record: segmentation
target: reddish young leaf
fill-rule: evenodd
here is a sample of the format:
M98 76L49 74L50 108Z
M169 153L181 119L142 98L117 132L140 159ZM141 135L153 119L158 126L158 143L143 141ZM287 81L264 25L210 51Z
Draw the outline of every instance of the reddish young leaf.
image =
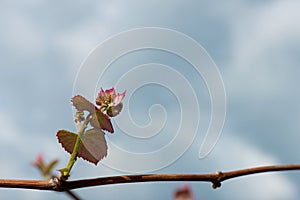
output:
M100 130L94 129L93 129L86 131L86 132L81 138L81 143L79 147L78 156L96 165L97 165L100 160L107 155L107 145L104 137L104 133ZM68 153L72 154L75 143L78 135L72 132L71 132L64 130L59 130L57 134L57 137L62 146Z
M72 101L73 106L79 111L89 111L90 113L94 113L96 110L95 106L93 104L83 97L79 95L77 95L73 97L71 101Z
M37 167L45 178L48 177L50 177L52 175L52 171L54 167L55 167L58 162L58 160L56 159L51 161L50 163L46 164L44 161L44 159L43 154L39 154L37 157L35 162L33 163L35 167Z
M60 130L58 131L56 136L57 136L59 142L62 146L68 153L72 154L77 137L77 133L76 135L75 133L64 130Z
M123 107L123 104L121 103L117 104L119 105L109 107L107 110L107 115L111 117L114 117L118 115L121 111Z
M112 124L109 117L105 114L101 112L101 111L97 109L96 111L97 112L92 115L92 119L90 121L91 127L92 125L95 129L96 128L108 131L111 133L115 132L114 131Z
M101 130L97 129L89 129L81 138L82 146L80 146L79 152L79 156L90 162L94 163L96 165L103 158L107 155L107 146L104 134ZM80 148L83 147L82 149Z
M46 166L43 172L43 175L46 176L50 176L52 173L51 172L57 164L59 162L56 158L55 160L53 160L47 165Z

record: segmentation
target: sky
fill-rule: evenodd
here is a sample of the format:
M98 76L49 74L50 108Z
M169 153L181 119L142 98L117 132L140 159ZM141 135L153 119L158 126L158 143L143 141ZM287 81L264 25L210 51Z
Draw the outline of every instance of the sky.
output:
M224 1L91 1L63 2L30 0L26 1L10 1L2 0L0 4L0 138L0 178L33 179L41 179L39 172L31 165L38 153L43 153L46 160L59 159L58 168L64 168L70 156L60 147L55 136L58 129L77 131L73 121L73 112L70 100L77 90L77 84L83 68L93 52L116 36L133 29L149 27L156 27L184 34L202 46L215 64L222 78L226 96L226 114L224 126L219 139L210 154L199 160L199 150L209 126L212 111L211 92L204 76L198 75L192 65L173 53L154 49L145 49L123 55L112 63L97 84L89 85L92 74L87 75L80 91L97 91L102 85L105 89L114 86L119 90L128 89L124 111L112 121L116 130L113 135L106 133L106 139L110 144L107 157L97 167L80 159L72 169L71 179L76 179L138 173L210 173L266 165L298 163L300 105L300 95L298 90L300 70L300 37L299 14L300 2L296 0L276 1L244 1L240 0ZM224 182L220 189L213 190L209 183L190 183L197 199L246 199L264 199L269 200L286 199L295 200L300 198L298 187L300 178L299 172L280 172L239 178ZM85 199L101 198L106 199L172 199L173 191L184 182L161 182L106 186L76 190L77 194ZM188 140L182 140L179 145L187 144L187 148L175 155L178 149L170 154L158 154L154 159L150 156L137 160L115 153L112 144L129 152L146 153L158 152L171 141L180 136L179 130L184 120L191 125L183 129ZM0 199L69 199L65 194L52 192L9 189L0 189ZM132 70L150 63L152 67L158 62L160 69L168 65L169 73L144 73ZM110 52L118 52L122 45L118 44L98 56L105 57ZM119 84L119 80L127 80L127 84L137 89L126 88ZM176 39L170 43L184 47ZM188 115L199 110L201 116ZM158 85L159 80L171 85ZM156 78L154 82L147 82L151 78ZM133 38L128 44L137 42ZM139 73L133 76L128 72ZM128 119L127 111L132 114ZM172 162L164 163L170 158ZM185 87L180 83L188 83ZM124 123L126 119L132 120Z

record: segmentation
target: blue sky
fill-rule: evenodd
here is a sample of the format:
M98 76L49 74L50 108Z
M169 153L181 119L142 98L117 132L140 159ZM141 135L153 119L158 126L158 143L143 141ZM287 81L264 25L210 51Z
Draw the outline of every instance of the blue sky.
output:
M235 0L223 2L213 1L91 1L66 2L43 1L4 1L0 2L0 113L1 131L0 178L39 179L39 174L30 164L39 152L43 152L48 160L54 158L60 159L59 167L66 165L69 155L60 148L55 136L57 129L66 129L75 131L70 101L76 76L83 61L97 45L113 35L133 28L158 27L173 29L191 37L205 48L220 70L226 90L227 102L226 120L221 138L209 156L200 160L198 154L210 116L209 94L201 77L197 77L187 68L181 68L180 64L185 65L179 58L162 52L146 51L126 56L115 63L114 71L108 72L102 84L107 87L115 83L126 70L137 65L154 61L174 67L189 80L196 91L197 98L201 99L199 105L202 112L198 134L189 149L174 163L153 173L204 173L264 165L277 164L298 163L300 105L299 85L300 63L299 56L300 50L299 1L245 1ZM198 199L273 199L299 199L299 172L288 172L247 177L225 182L221 189L213 190L208 183L190 183ZM178 116L178 103L170 92L164 88L156 86L142 87L131 97L129 106L133 113L132 119L143 126L149 122L148 109L152 104L161 103L168 114L168 119L161 133L150 140L136 141L126 137L118 127L115 135L108 135L107 139L126 149L143 152L159 147L172 138ZM99 196L104 199L172 199L172 191L182 183L149 183L109 186L76 190L84 199L93 199ZM79 159L73 170L72 179L123 174L101 164L96 167ZM8 189L1 189L1 199L67 199L66 195L59 193ZM109 159L114 159L126 164L126 159L109 154ZM119 70L118 66L127 66Z

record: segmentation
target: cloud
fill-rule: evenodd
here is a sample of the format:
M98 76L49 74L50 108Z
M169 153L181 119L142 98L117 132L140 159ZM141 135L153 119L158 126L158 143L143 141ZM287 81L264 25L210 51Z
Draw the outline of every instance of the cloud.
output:
M8 143L10 143L17 140L18 136L18 130L16 130L16 128L13 122L13 121L7 113L0 112L0 116L1 126L0 132L1 142Z
M190 150L177 162L166 171L176 171L181 170L181 173L213 173L216 171L228 171L252 167L256 167L260 166L281 164L279 160L275 155L267 153L261 148L254 144L250 144L241 134L238 138L237 134L232 134L233 129L226 129L216 146L209 156L201 160L196 160L196 153L199 148L197 144L199 141L195 142ZM222 199L225 197L228 199L264 199L268 200L281 199L297 199L297 195L298 189L295 183L283 173L273 172L275 173L266 173L255 175L245 176L228 180L223 183L221 188L216 191L218 198L216 199ZM202 187L196 190L198 197L206 190Z
M264 95L262 99L267 98L268 92L275 91L276 88L284 89L285 84L289 84L288 80L281 76L282 74L286 77L292 72L293 66L297 65L297 57L285 57L285 53L292 53L290 50L294 47L299 46L300 40L300 28L296 25L300 19L300 15L297 9L300 5L298 1L276 1L271 4L255 9L250 12L236 23L233 30L233 45L230 66L231 70L227 73L233 75L232 80L239 80L239 84L230 85L230 88L241 88L240 92L244 93L248 89L254 89L259 92L256 96ZM243 84L249 84L247 88L240 87L241 82ZM250 81L248 77L253 77Z
M141 3L136 0L132 5L127 2L91 3L86 6L62 5L53 20L39 17L45 12L52 16L57 4L41 3L36 7L13 5L1 6L0 21L3 26L1 33L1 61L8 67L1 67L1 84L3 89L0 104L4 111L0 113L1 131L1 148L21 147L7 152L1 155L1 162L7 163L1 167L2 177L32 177L36 173L30 169L21 167L32 160L34 152L45 151L50 157L57 155L64 159L60 165L66 164L68 156L58 145L54 136L56 127L62 128L72 120L63 114L68 112L56 105L69 106L69 93L64 90L62 84L69 84L65 77L74 80L75 72L82 61L95 46L111 35L130 28L145 26L159 26L173 28L188 34L204 44L210 50L213 58L220 60L220 56L230 55L219 62L226 85L229 106L227 118L227 129L213 152L203 161L196 160L202 136L196 139L192 147L177 162L161 171L166 172L198 172L203 169L232 169L259 165L280 163L282 159L295 160L295 156L290 153L292 146L298 147L299 114L297 110L299 101L298 88L299 62L298 58L299 46L299 1L277 1L265 3L237 1L233 3L217 4L208 3L204 5L173 2L158 4L154 2ZM243 178L226 182L219 192L230 199L297 199L295 184L283 174L271 174ZM155 183L138 185L138 194L131 196L133 186L105 187L97 189L90 193L90 188L81 192L93 198L106 191L106 197L118 196L130 199L134 197L149 198L167 196L160 190L164 186ZM71 176L75 178L119 173L109 169L97 168L80 160ZM50 134L46 136L39 132L31 132L24 136L24 126L35 127L29 123L39 121L43 124ZM31 97L33 93L38 93L41 101L47 96L48 103L37 105L29 100L22 101L25 95ZM22 123L15 124L10 113L20 114L20 110L29 112L26 123L21 115ZM38 59L46 59L47 67L40 66L41 62L32 62ZM126 163L126 159L117 156L118 162ZM15 191L5 193L15 199ZM21 96L15 89L22 85ZM52 72L52 70L60 71L61 76ZM20 159L12 159L16 155L22 155ZM165 188L169 189L174 185L166 184ZM203 187L196 191L201 195ZM48 120L53 123L49 129ZM21 110L24 103L28 107ZM25 198L32 199L29 193ZM11 101L20 103L15 106ZM225 199L221 194L218 199ZM125 193L114 193L120 190ZM68 101L65 105L61 100ZM41 89L34 90L35 86ZM54 93L58 98L53 98ZM124 146L129 145L125 141Z
M20 58L28 60L32 59L36 57L42 53L46 44L45 41L45 37L42 32L37 25L25 11L21 9L13 9L8 6L7 7L3 6L1 10L0 18L0 22L2 25L2 30L0 34L1 39L3 47L6 47L6 49L0 48L4 55L8 52L16 55L20 60Z
M227 194L227 198L234 199L264 199L268 200L283 199L296 199L298 189L292 181L287 178L283 173L275 173L246 176L245 177L237 178L224 182L223 187ZM243 138L230 135L224 133L226 136L217 148L217 152L213 153L218 157L214 161L217 161L216 165L223 167L223 169L231 170L252 167L267 165L274 165L279 164L278 158L271 154L268 154L256 146L248 144ZM236 192L238 190L244 192Z

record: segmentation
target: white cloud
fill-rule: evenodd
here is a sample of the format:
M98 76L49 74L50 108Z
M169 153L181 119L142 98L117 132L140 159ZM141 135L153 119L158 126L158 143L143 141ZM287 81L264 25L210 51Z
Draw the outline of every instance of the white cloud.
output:
M285 78L292 72L288 66L277 71L270 65L269 60L274 60L274 54L269 50L276 49L281 49L286 43L299 44L299 28L298 24L300 15L298 11L299 1L277 1L267 4L263 7L246 12L240 12L249 8L236 0L235 8L239 14L235 13L233 9L224 9L224 22L227 17L233 20L232 39L234 43L230 71L224 75L229 84L227 89L234 92L231 97L257 98L266 100L271 93L275 93L290 83ZM68 26L61 30L54 30L52 40L54 49L62 55L70 68L74 79L74 71L82 61L95 46L112 34L112 30L118 30L115 34L123 28L131 28L127 25L137 26L144 25L156 25L156 19L163 20L166 26L172 23L178 25L176 21L172 22L174 10L181 10L176 4L171 6L165 4L169 8L167 12L163 12L163 7L149 3L141 3L138 10L132 7L124 8L123 2L118 4L108 3L98 4L98 13L92 13L88 18L73 26ZM38 23L34 22L26 13L17 9L7 9L6 14L2 8L1 22L5 24L0 34L5 45L13 50L19 50L25 58L30 58L37 53L41 52L49 44L45 44L44 36L50 33L42 33ZM226 198L237 199L296 199L295 194L297 190L290 180L282 174L271 174L244 178L225 182L222 191L228 191ZM219 151L214 151L209 159L209 164L214 165L221 169L231 170L237 168L279 163L278 159L273 155L266 154L260 149L238 138L227 137L226 133L216 147ZM29 162L28 158L13 159L14 153L23 153L22 144L27 150L42 150L53 156L59 154L67 160L68 156L62 149L58 150L59 145L40 138L34 141L40 145L32 147L31 141L38 133L25 136L26 141L22 141L18 127L13 123L13 119L9 118L6 113L0 113L1 131L0 129L1 143L21 147L17 150L9 152L1 160L7 164L1 167L2 174L9 177L18 175L27 177L19 166L24 164L25 160ZM100 168L87 164L89 168L79 163L74 169L74 177L82 175L82 177L99 175L103 173ZM193 161L189 163L197 171L199 166L197 162ZM195 31L194 27L186 27L186 33ZM112 186L106 196L112 195L115 190ZM117 174L113 170L106 169L104 173ZM122 158L118 158L118 162L128 162ZM181 168L176 168L175 172L180 172ZM178 22L179 26L187 23ZM198 146L193 157L198 153ZM155 14L156 8L160 11ZM243 116L237 115L235 119ZM149 186L142 187L147 190ZM126 21L120 24L114 23ZM146 13L146 17L141 15ZM63 161L61 165L67 163ZM127 189L132 189L129 185ZM216 10L211 9L212 13ZM195 15L192 19L199 16Z
M275 1L263 6L253 8L246 11L233 24L232 35L232 39L231 55L227 70L224 73L225 84L230 97L234 103L258 103L277 100L281 99L286 96L292 95L287 88L295 88L295 80L294 76L299 72L299 63L297 53L300 49L300 26L298 26L300 19L300 14L297 9L300 5L300 1ZM260 106L258 104L254 107Z
M298 24L300 20L300 14L298 10L300 3L299 1L274 1L263 6L253 7L248 9L241 7L244 11L233 24L232 35L232 50L228 69L224 74L225 83L232 108L237 110L237 115L228 115L229 121L233 120L246 134L252 131L242 129L249 125L251 120L266 120L265 117L275 120L277 119L274 113L288 118L283 106L287 102L279 101L286 95L291 95L287 88L296 88L295 84L291 79L296 72L299 63L296 57L288 57L284 54L289 54L299 48L300 40L300 28ZM225 133L221 140L216 147L220 152L213 153L218 155L217 164L228 170L266 165L272 165L280 163L278 155L272 154L268 154L263 151L264 147L258 145L270 143L269 147L273 147L272 142L276 136L269 138L270 134L254 135L244 135L240 134L231 134L237 137L230 136ZM292 181L283 173L278 173L274 173L257 175L235 179L224 183L222 189L227 190L225 195L231 199L297 199L297 189ZM273 124L261 122L261 124L257 124L256 130L265 129L273 127L282 127L281 123ZM261 140L267 140L256 145L249 143L242 138L250 138L256 138L251 142ZM289 106L293 103L298 105L296 101L289 101ZM280 144L288 146L290 142L287 142ZM284 137L291 138L288 132ZM288 127L295 131L296 123L294 128ZM279 109L276 105L282 106ZM235 132L234 127L231 132ZM222 151L226 152L225 156Z
M226 194L226 198L231 199L263 199L267 200L286 199L296 199L297 188L293 182L286 177L284 173L273 172L275 173L264 173L257 175L246 176L225 181L222 188ZM231 136L231 135L224 133L224 137L222 139L217 145L212 157L207 157L217 163L213 164L220 167L217 168L225 171L245 168L279 164L278 159L272 155L268 154L261 150L260 150L258 146L252 145L240 138Z
M233 29L233 37L232 61L230 65L233 71L243 72L245 76L255 76L255 79L261 73L263 73L262 80L268 86L273 85L274 83L272 78L268 79L268 74L272 69L274 72L274 66L267 66L274 59L274 53L272 56L272 51L285 51L286 45L291 45L291 42L299 46L300 40L300 27L297 26L300 19L300 14L298 10L300 3L299 1L276 1L271 4L252 10L252 12L246 12L246 14L238 20Z
M79 63L81 63L85 57L89 54L91 50L95 48L95 46L105 39L109 30L107 26L103 26L101 22L94 19L79 25L75 28L71 30L66 30L58 33L56 39L55 44L58 50L69 60L75 60Z
M11 53L15 52L14 53L23 58L29 59L36 56L42 52L45 47L45 42L43 34L37 24L25 13L20 9L16 9L2 8L0 16L2 16L0 20L1 24L2 24L0 36L2 37L1 40L6 48L10 50Z
M9 115L5 114L7 113L0 112L0 117L1 127L0 132L1 142L6 143L10 143L18 139L18 131L15 126L15 125Z

